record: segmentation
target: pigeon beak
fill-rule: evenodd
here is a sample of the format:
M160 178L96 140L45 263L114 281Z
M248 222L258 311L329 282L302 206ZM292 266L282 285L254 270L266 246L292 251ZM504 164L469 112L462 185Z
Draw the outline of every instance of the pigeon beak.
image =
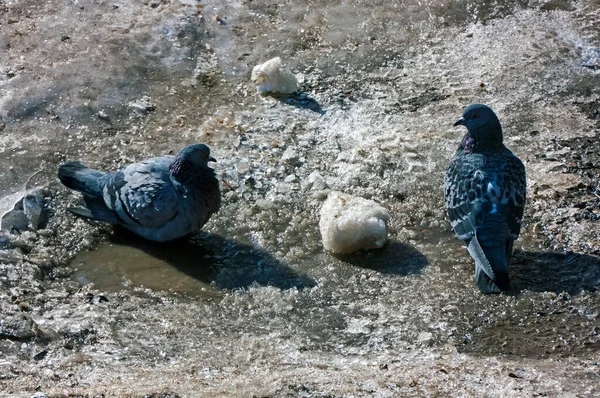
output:
M210 156L209 155L208 161L210 161L217 162L217 161L214 157Z
M462 117L456 121L453 126L463 125L464 127L465 123L465 119L466 118Z

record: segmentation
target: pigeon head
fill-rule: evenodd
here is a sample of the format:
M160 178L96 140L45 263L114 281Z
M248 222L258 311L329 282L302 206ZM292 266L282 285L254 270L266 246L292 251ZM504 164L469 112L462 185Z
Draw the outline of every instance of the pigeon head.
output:
M206 172L207 171L214 175L214 170L207 166L209 161L217 161L210 155L210 151L209 147L203 144L194 144L181 149L177 154L169 169L172 175L179 181L184 183L196 179L198 175Z
M482 104L471 104L466 107L461 118L454 123L454 126L462 125L466 127L468 131L463 143L466 144L466 150L484 150L498 148L503 146L503 137L501 124L498 118L491 108Z
M217 161L210 155L210 151L209 147L203 144L195 144L186 147L180 150L176 156L176 158L183 159L199 166L207 166L208 161Z

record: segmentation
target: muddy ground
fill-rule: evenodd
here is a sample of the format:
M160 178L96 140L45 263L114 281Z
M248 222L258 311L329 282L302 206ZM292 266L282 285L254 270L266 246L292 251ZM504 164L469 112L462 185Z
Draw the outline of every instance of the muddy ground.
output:
M39 190L45 198L50 220L36 230L0 234L0 395L14 397L186 397L207 396L274 397L511 396L590 397L600 395L600 139L600 3L596 1L497 1L487 5L466 1L335 1L307 2L155 0L135 1L0 0L0 210L7 211L23 195ZM223 209L205 226L207 232L189 241L163 245L150 244L113 227L77 219L65 210L79 198L56 182L56 167L65 160L77 160L106 171L149 157L172 153L193 142L206 142L212 149L223 195ZM512 290L502 295L482 296L473 285L473 263L450 230L443 211L441 183L443 171L464 132L451 126L467 103L484 102L496 110L503 124L506 144L525 162L528 175L528 200L523 229L511 266ZM382 250L337 257L323 252L318 231L318 211L329 190L339 190L378 201L391 212L389 242ZM300 80L301 92L285 98L260 97L249 80L252 67L277 55Z

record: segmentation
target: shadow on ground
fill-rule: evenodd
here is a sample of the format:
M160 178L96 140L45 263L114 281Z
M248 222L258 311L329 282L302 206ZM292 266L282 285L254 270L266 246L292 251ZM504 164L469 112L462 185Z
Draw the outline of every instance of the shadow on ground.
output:
M294 93L289 95L283 96L275 96L278 100L286 104L302 109L306 109L320 114L321 115L325 114L325 112L322 108L320 104L312 97L306 94L302 93Z
M539 252L515 251L510 267L511 289L516 292L523 290L538 292L548 291L558 293L566 292L572 295L579 294L582 290L595 291L600 285L600 261L598 257L570 252L559 253L555 252L545 253Z
M508 294L518 296L514 299L497 296L480 295L463 301L464 307L459 315L452 318L458 325L459 335L458 352L489 356L505 355L532 358L561 358L576 355L582 358L596 358L600 345L600 337L597 331L600 296L597 291L600 281L600 258L574 253L515 251L510 268L511 290ZM538 294L542 292L552 292L557 294Z
M391 274L403 276L420 273L424 267L428 264L427 258L415 248L409 245L400 242L390 241L382 248L377 250L361 251L354 253L334 256L342 261L346 262L358 267L369 269L386 274Z
M117 290L128 284L147 287L156 290L168 290L186 293L198 293L210 287L221 289L233 289L248 288L252 286L273 286L280 289L303 288L317 285L312 278L301 275L259 248L230 240L214 234L203 233L193 238L164 243L158 243L145 240L121 228L115 228L115 233L108 243L91 252L81 253L73 262L78 269L76 279L83 283L94 282L98 288Z

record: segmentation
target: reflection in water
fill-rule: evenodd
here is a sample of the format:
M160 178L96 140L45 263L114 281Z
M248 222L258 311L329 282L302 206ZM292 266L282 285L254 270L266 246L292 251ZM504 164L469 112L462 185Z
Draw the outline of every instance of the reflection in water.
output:
M230 289L247 288L253 285L264 286L272 286L282 289L313 287L316 281L299 274L289 267L283 264L261 249L226 239L216 235L205 233L188 240L181 240L161 244L144 240L122 229L115 229L116 233L109 243L103 245L94 251L82 253L75 258L72 264L79 269L74 277L82 283L94 282L98 289L119 290L128 285L142 286L155 290L169 290L194 295L218 295L218 289Z

